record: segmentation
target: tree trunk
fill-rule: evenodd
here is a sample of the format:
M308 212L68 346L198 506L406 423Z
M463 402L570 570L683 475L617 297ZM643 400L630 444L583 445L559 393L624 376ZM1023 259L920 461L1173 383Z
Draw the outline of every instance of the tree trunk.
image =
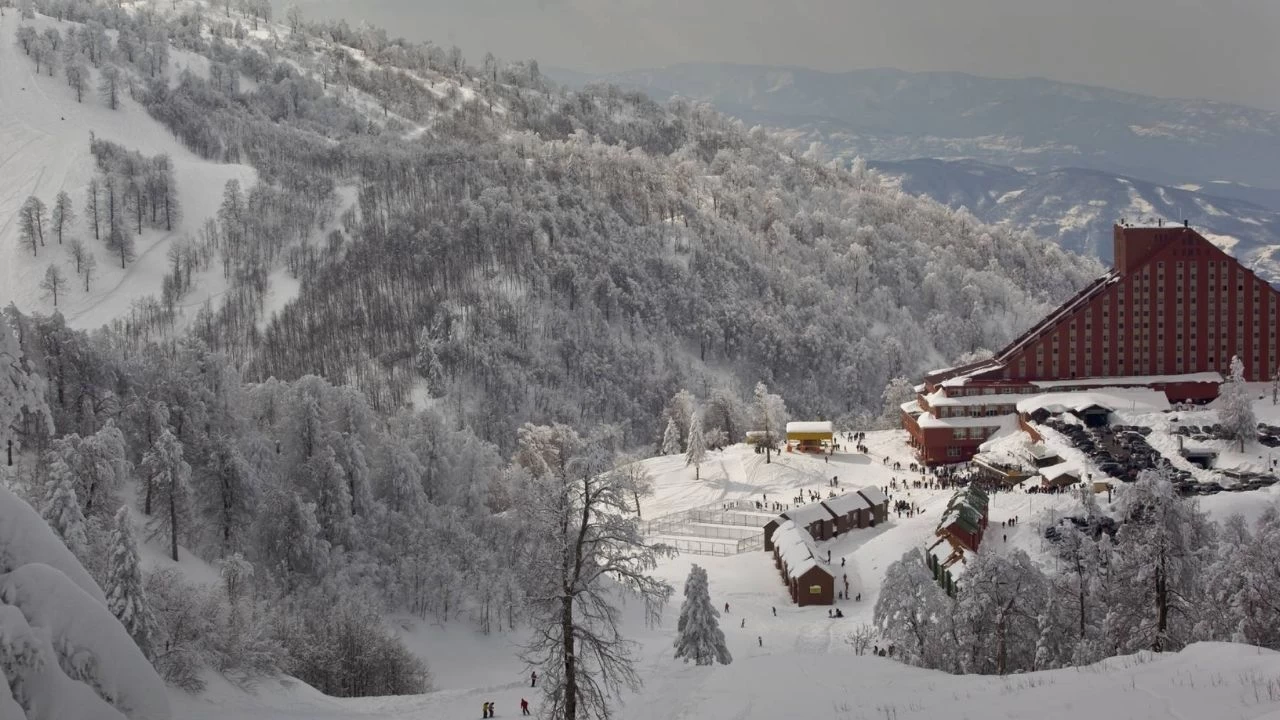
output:
M176 562L179 560L177 535L178 533L177 500L176 483L171 481L171 486L169 496L169 513L171 541L171 559Z
M561 621L561 627L564 658L564 720L576 720L577 706L577 688L573 609L573 598L571 594L567 594L562 600Z

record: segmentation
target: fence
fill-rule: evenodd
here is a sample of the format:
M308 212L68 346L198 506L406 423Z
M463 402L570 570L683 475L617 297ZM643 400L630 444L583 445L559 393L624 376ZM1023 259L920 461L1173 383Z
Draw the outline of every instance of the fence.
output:
M716 504L665 515L643 524L642 531L645 536L672 546L683 552L694 554L724 556L763 549L763 527L774 515L734 509L734 505Z
M682 553L715 556L727 556L763 550L762 533L735 541L705 540L687 536L653 536L650 540L674 547Z

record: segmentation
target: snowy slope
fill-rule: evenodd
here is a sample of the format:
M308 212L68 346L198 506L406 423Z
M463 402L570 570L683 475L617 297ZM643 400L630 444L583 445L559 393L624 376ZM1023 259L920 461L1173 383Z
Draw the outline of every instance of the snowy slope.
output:
M71 194L78 219L74 234L97 254L99 276L88 293L73 281L67 297L60 299L59 308L74 327L97 327L126 312L133 299L158 294L166 263L165 252L174 239L190 234L216 212L226 180L237 179L247 188L257 176L248 166L206 162L188 151L163 127L124 94L120 110L110 111L91 90L79 104L61 76L36 75L34 65L13 39L20 20L16 11L0 17L0 179L0 288L0 305L15 301L23 311L50 312L53 303L43 298L38 285L49 263L61 263L68 278L76 277L65 248L53 242L36 257L18 245L17 211L29 195L36 195L50 207L59 190ZM168 153L173 160L183 214L182 221L172 234L148 229L137 240L137 259L124 271L102 244L93 240L91 227L84 222L85 190L96 169L89 151L90 133L149 155ZM196 306L223 289L208 281L218 274L207 273L198 287L182 303ZM30 23L42 31L46 26L64 30L71 25L40 17ZM97 87L96 77L88 86Z
M790 604L769 556L761 551L726 557L684 555L662 562L656 573L679 589L694 562L708 570L713 602L731 607L720 621L735 663L707 669L683 665L671 658L678 603L668 607L659 627L647 627L635 603L623 606L624 634L635 641L644 688L618 711L619 719L692 718L703 720L803 717L866 718L1065 718L1258 718L1280 713L1280 654L1243 645L1201 644L1172 655L1112 658L1096 666L1009 677L955 676L907 667L889 660L855 655L845 636L861 623L869 623L885 569L908 549L926 543L951 493L924 489L898 489L890 494L917 504L924 512L912 518L891 517L885 526L853 532L819 547L831 550L835 571L848 574L852 592L862 594L862 601L836 601L846 618L831 621L822 607L798 608ZM517 655L522 632L483 634L401 618L394 622L413 651L426 658L436 672L437 692L422 696L342 700L329 698L294 680L264 682L252 694L216 680L201 698L173 694L176 709L193 720L312 718L363 718L386 720L475 717L482 702L496 701L500 718L518 715L520 699L539 700ZM655 493L642 502L645 520L697 506L768 497L782 503L806 489L826 493L833 474L846 489L908 480L909 473L891 466L911 461L902 431L868 433L869 454L837 453L831 460L785 453L769 464L743 444L710 453L699 482L680 455L643 461L653 477ZM1023 550L1047 560L1036 518L1072 508L1070 497L999 493L992 496L989 551ZM1231 503L1204 503L1219 518L1243 506L1259 508L1277 497L1263 492L1230 494ZM1001 528L999 522L1017 515L1017 527Z

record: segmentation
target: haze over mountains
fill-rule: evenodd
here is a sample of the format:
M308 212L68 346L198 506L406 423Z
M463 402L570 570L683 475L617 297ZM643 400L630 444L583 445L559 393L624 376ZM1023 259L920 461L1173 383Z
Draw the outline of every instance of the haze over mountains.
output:
M660 100L676 95L705 102L748 123L776 130L795 149L816 158L849 162L861 156L909 192L923 193L954 208L965 207L986 222L1011 222L1058 240L1064 247L1110 259L1109 227L1117 218L1145 216L1185 219L1239 248L1250 264L1276 278L1268 264L1276 241L1275 213L1280 206L1280 144L1280 113L1203 100L1166 99L1036 78L1005 80L948 72L911 73L887 68L833 73L805 69L723 64L684 64L663 68L591 76L571 71L553 71L553 76L573 86L603 81L645 91ZM916 162L925 158L959 163Z

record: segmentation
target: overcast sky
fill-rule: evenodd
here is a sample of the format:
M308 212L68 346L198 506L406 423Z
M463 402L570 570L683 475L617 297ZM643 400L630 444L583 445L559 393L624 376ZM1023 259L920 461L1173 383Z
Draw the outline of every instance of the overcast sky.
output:
M1280 0L297 0L307 17L340 17L387 27L392 34L461 46L474 63L487 50L503 58L537 58L541 64L595 72L662 66L689 60L801 66L834 71L873 67L895 67L910 70L952 70L1003 77L1036 75L1163 96L1211 98L1280 110Z

